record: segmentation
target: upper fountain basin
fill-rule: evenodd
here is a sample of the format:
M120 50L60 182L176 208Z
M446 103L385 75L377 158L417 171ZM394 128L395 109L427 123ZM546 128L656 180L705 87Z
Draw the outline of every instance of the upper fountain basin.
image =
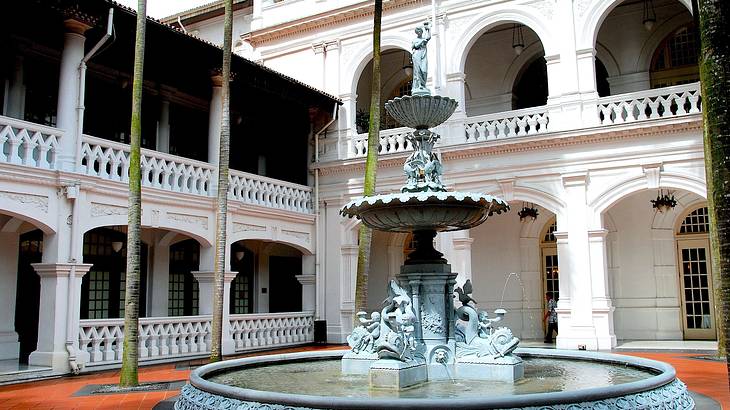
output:
M509 209L509 205L501 199L488 195L476 193L452 192L418 192L369 196L359 198L347 204L341 211L341 215L360 218L366 226L382 231L399 232L411 232L420 230L451 231L472 228L484 222L493 212L498 214Z
M441 96L419 95L414 96L406 95L389 101L384 105L387 112L401 124L406 127L418 129L427 129L435 127L446 121L454 112L459 104L456 100L446 97Z

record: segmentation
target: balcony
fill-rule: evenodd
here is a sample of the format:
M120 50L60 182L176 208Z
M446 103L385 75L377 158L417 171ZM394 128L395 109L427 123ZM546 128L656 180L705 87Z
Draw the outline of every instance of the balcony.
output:
M701 99L699 82L682 85L608 96L597 99L595 105L598 118L590 123L567 126L551 119L551 112L557 112L561 107L556 105L549 105L468 117L458 125L464 130L464 135L442 135L441 145L459 146L482 142L543 135L547 137L559 131L592 127L607 128L618 124L637 123L693 116L697 120L701 120ZM406 127L380 131L379 154L393 154L412 150L406 137L409 131ZM364 133L348 138L345 159L366 157L368 134Z

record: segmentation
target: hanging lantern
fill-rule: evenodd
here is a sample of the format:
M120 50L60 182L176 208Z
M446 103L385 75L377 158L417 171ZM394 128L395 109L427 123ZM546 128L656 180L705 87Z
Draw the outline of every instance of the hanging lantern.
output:
M524 49L524 40L522 28L522 25L514 24L513 29L513 33L512 46L516 55L520 55Z
M653 208L662 213L667 212L673 209L677 204L677 202L672 192L667 191L666 193L662 190L660 190L657 195L656 199L650 201Z
M653 0L644 0L643 5L643 18L642 22L644 26L647 31L651 31L656 23L656 15L653 4Z
M527 217L528 218L532 218L532 221L536 220L539 214L538 210L533 204L525 203L523 201L523 207L518 213L521 222L525 221Z

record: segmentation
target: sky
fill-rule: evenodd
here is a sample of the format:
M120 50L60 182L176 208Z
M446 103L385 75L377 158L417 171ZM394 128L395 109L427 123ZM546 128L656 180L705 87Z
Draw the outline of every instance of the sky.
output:
M158 19L205 4L213 2L215 0L147 0L147 15ZM138 1L136 0L115 0L118 2L136 10Z

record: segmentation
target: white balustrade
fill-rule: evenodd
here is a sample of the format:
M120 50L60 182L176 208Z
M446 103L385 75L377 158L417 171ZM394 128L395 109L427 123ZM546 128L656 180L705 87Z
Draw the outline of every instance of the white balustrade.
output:
M303 213L312 213L311 199L312 195L312 188L307 186L287 182L238 171L231 170L229 178L229 199L240 201L247 204L255 205Z
M604 97L599 99L598 106L600 120L602 125L615 124L652 119L674 117L690 114L701 113L700 83L692 83L683 85L668 87Z
M205 195L209 194L213 177L216 173L214 167L207 163L150 150L144 149L141 152L141 167L142 185L177 192ZM110 180L127 182L129 178L129 145L84 135L79 163L80 172Z
M488 114L468 118L465 124L465 142L470 143L498 139L547 133L549 120L546 106Z
M46 169L56 169L60 144L60 140L65 132L55 128L3 116L0 116L0 163L11 163Z
M274 347L279 347L310 343L314 340L314 319L313 312L289 312L287 313L271 313L230 315L230 332L235 344L236 352Z
M182 317L166 317L140 318L139 327L139 357L141 361L204 355L210 352L211 340L211 316L184 316ZM121 361L124 332L124 319L94 319L80 321L79 334L79 350L88 354L86 366L117 364Z
M411 131L409 128L403 127L380 131L380 134L378 151L379 155L409 151L413 149L406 137ZM352 138L348 154L348 158L363 157L367 155L368 137L368 133L360 134Z

